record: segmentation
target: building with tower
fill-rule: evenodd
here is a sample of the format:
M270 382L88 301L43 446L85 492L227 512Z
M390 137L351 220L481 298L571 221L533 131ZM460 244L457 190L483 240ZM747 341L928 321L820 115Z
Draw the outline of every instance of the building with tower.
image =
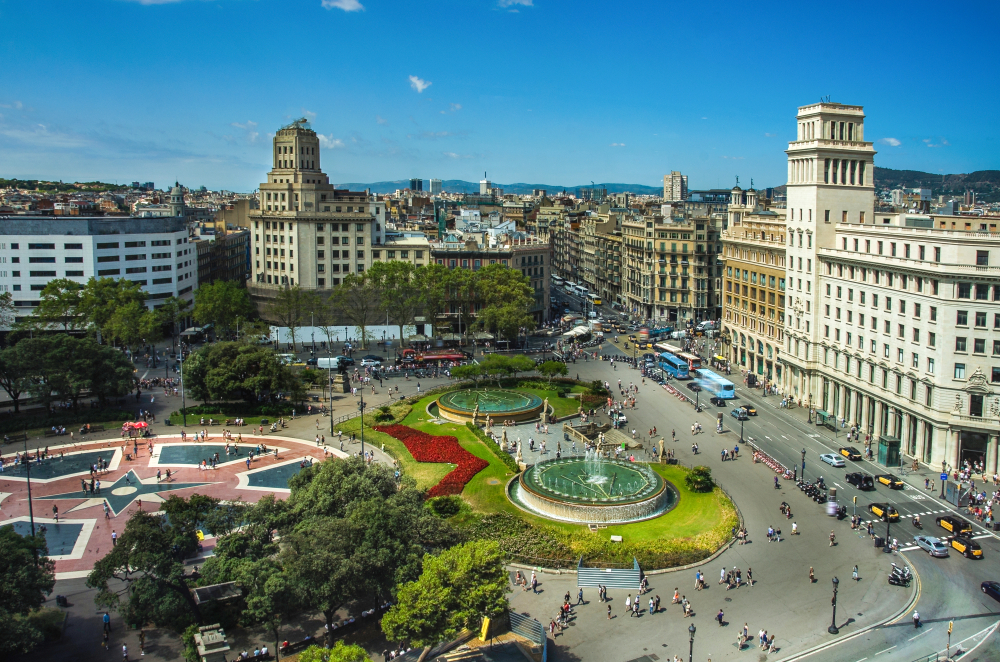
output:
M863 107L824 102L799 108L796 140L788 144L785 347L780 356L782 392L814 410L820 423L841 427L857 424L862 435L870 434L875 461L887 467L908 465L916 459L939 471L979 462L988 474L996 471L1000 433L1000 235L987 219L900 212L874 212L874 146L865 140Z
M265 181L260 186L260 208L250 212L252 274L249 289L258 305L272 297L278 288L298 285L306 289L329 289L339 284L345 274L363 273L380 254L384 233L385 204L367 191L355 192L335 188L321 169L321 145L316 133L304 118L278 129L273 141L273 163Z

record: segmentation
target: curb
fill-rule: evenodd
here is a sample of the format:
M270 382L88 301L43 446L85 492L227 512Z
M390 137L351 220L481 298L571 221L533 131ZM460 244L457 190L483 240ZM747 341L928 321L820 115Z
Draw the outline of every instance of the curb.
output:
M898 620L916 604L921 591L921 582L917 571L913 567L913 573L916 580L915 585L909 600L904 607L880 622L869 625L844 637L816 645L803 651L795 653L788 657L781 658L781 662L791 662L805 658L814 654L851 640L866 633ZM912 563L907 564L912 567Z

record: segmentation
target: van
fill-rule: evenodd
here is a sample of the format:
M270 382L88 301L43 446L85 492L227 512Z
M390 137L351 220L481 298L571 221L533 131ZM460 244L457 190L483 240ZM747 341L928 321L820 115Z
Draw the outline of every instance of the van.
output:
M681 340L687 338L687 332L683 330L679 330L671 333L670 335L671 339L676 340Z
M316 367L320 369L339 370L343 364L345 367L354 364L354 360L345 356L335 356L333 357L325 357L317 358Z

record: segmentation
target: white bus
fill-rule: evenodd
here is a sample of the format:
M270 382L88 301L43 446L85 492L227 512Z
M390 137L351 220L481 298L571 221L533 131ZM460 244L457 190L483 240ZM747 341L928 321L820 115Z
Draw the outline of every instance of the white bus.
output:
M565 285L565 280L560 277L556 276L552 276L551 279L553 285L557 287L561 287Z
M574 288L573 293L583 298L589 298L589 293L586 287L581 285L576 285Z

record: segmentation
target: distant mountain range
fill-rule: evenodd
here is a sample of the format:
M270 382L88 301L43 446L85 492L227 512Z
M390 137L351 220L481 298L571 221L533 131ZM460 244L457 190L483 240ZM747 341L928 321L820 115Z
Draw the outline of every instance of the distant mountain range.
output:
M517 195L530 194L536 189L545 189L550 195L563 192L574 193L580 188L606 188L609 194L626 192L642 195L662 195L662 186L649 186L637 184L613 183L584 184L572 186L525 183L505 184L494 182L493 187L503 188L504 192ZM337 188L345 188L356 191L369 189L374 193L384 194L407 188L410 180L400 180L369 183L336 183ZM479 182L459 180L442 180L442 191L449 193L479 193ZM429 180L423 180L424 192L429 191Z

